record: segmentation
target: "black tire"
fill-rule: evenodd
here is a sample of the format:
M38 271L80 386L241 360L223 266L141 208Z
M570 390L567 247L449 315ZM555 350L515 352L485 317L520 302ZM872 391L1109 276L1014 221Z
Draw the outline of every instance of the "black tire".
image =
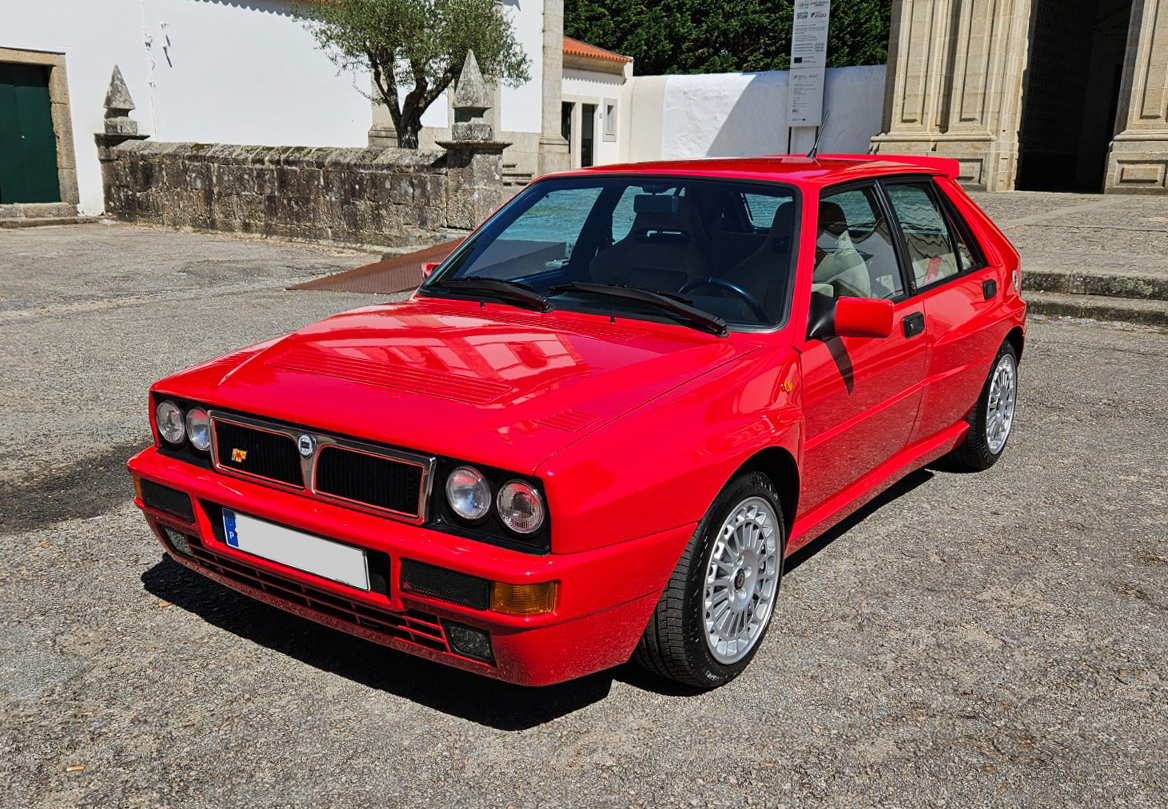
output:
M1015 350L1009 341L1005 341L995 357L976 404L967 418L970 426L961 444L943 458L943 466L958 471L981 471L989 468L995 464L1004 452L1009 440L1009 432L996 453L992 450L987 433L987 419L989 410L991 385L998 368L1004 357L1008 357L1013 368L1016 391L1017 379L1017 358Z
M774 512L777 567L773 598L777 599L782 576L786 534L779 497L769 478L760 472L748 472L732 480L717 497L693 534L666 586L633 655L633 660L648 671L683 684L704 689L716 688L735 678L747 667L764 640L773 615L773 605L760 632L743 658L727 665L714 658L705 636L703 601L706 572L722 526L739 505L751 498L761 498L769 503Z

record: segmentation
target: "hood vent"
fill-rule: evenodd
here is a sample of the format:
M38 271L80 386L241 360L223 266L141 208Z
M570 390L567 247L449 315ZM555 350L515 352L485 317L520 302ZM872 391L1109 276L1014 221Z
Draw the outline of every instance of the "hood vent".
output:
M534 422L569 432L578 432L588 427L597 420L597 416L581 411L572 409L563 411L544 417L533 419Z
M503 383L456 375L432 370L393 365L373 360L330 354L308 349L299 348L290 350L267 362L271 366L307 373L317 374L429 396L480 405L485 405L510 392L511 387Z

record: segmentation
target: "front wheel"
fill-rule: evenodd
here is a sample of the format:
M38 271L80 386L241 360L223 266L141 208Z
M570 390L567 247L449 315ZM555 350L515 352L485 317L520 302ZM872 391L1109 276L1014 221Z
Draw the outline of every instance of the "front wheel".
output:
M969 429L961 444L948 455L946 459L956 469L975 471L987 469L998 461L1004 451L1013 426L1018 384L1017 355L1010 342L1006 341L1000 347L978 401L968 419Z
M768 477L753 471L735 478L718 496L695 531L669 581L639 643L633 659L644 668L669 679L700 688L714 688L729 682L747 667L764 638L772 616L782 574L785 535L778 495Z

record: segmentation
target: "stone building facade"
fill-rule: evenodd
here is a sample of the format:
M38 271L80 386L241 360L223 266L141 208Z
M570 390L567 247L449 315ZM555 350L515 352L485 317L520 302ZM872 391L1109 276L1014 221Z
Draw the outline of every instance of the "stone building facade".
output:
M934 154L959 160L963 184L987 190L1033 189L1096 192L1168 192L1168 0L894 0L883 131L870 142L873 153Z

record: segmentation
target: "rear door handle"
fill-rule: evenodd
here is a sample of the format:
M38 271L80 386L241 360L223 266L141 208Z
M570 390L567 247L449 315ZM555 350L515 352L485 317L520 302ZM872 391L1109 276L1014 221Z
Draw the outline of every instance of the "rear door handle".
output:
M982 284L983 296L984 300L990 300L996 296L997 292L997 283L995 279L986 279Z
M925 319L923 313L917 312L906 314L902 321L904 333L906 338L910 338L924 332L925 326Z

